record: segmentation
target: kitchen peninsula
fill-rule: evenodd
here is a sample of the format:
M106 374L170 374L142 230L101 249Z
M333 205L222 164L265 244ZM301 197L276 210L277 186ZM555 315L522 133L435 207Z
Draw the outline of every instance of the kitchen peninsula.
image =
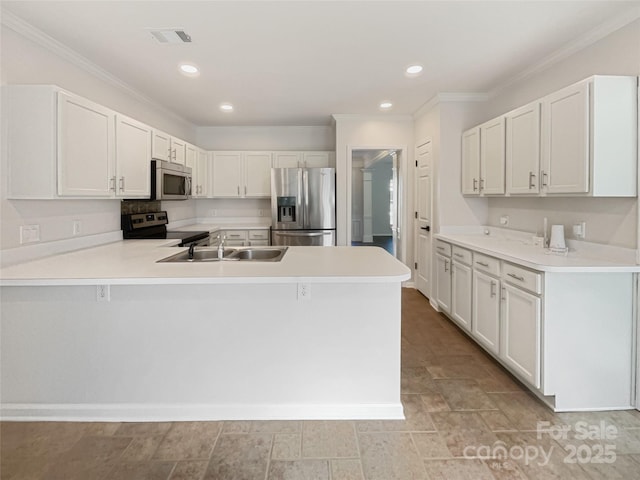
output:
M4 419L157 421L161 420L403 418L400 396L400 286L410 275L409 269L383 250L375 247L290 247L280 262L156 263L180 250L166 240L138 240L117 242L5 268L0 272L2 279L2 415Z

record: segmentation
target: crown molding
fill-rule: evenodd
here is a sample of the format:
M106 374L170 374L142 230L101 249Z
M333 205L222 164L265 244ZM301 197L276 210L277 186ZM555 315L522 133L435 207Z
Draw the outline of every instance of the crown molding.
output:
M115 76L64 44L53 38L4 8L0 8L0 23L18 34L44 48L82 70L138 100L191 127L196 128L193 123L143 94Z
M413 119L418 118L433 108L441 103L455 103L484 102L489 99L489 95L486 93L442 92L435 95L420 107L413 113Z
M591 45L640 18L640 7L634 7L587 32L525 70L511 77L496 87L489 91L489 98L493 98L512 85L518 82L525 80L563 60Z

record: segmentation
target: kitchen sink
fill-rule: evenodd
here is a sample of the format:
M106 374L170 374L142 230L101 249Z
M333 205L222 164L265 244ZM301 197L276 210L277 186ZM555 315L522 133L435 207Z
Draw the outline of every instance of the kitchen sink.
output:
M219 261L217 248L196 248L193 253L193 258L190 259L188 249L177 254L172 255L166 258L159 260L158 263L165 262L206 262ZM224 249L224 257L227 257L233 254L237 250L233 249Z
M232 254L231 259L236 258L240 260L259 261L280 261L284 255L287 249L286 247L282 248L255 248L241 249Z
M224 254L222 259L218 258L218 249L209 247L196 247L193 253L193 258L189 258L189 251L185 251L175 254L163 259L157 261L158 263L167 262L203 262L226 261L241 261L280 262L289 247L269 247L234 249L225 249Z

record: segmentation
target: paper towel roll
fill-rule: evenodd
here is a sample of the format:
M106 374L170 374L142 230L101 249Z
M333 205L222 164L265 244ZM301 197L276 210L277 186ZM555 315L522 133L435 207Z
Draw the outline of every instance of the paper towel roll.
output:
M564 232L564 225L551 225L551 235L550 240L549 247L553 249L562 249L566 248Z

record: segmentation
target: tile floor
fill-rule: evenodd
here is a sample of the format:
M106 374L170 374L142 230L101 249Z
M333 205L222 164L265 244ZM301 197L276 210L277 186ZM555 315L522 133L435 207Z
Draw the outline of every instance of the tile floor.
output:
M0 467L2 480L30 479L133 480L377 480L465 479L474 480L543 479L640 479L640 411L555 414L541 404L447 320L429 307L427 300L414 290L403 290L402 398L407 419L403 421L260 421L144 423L0 423L1 449ZM610 439L581 439L580 424L598 434L609 428ZM539 421L549 422L554 434L536 432ZM573 427L563 436L562 425Z

